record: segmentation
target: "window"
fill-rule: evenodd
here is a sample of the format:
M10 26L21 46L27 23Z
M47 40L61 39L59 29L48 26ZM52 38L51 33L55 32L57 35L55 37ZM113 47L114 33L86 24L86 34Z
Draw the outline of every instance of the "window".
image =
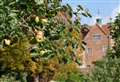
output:
M88 55L92 55L92 48L87 48L86 51L87 56Z
M101 35L99 34L94 34L93 36L93 40L96 41L102 40L101 39Z
M108 48L108 46L103 46L102 49L103 53L107 53L106 52Z

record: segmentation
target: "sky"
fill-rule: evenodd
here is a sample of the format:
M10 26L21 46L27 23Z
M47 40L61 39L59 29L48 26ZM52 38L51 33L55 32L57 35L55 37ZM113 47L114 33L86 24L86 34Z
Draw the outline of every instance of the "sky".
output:
M95 24L95 18L99 16L100 17L102 18L102 22L103 24L109 22L111 17L112 18L114 19L118 12L120 12L120 0L63 0L63 4L67 4L67 3L71 5L74 11L77 5L81 5L85 8L89 9L90 12L92 16L92 18L81 17L81 23L84 24L89 24L90 25ZM98 13L99 10L99 15Z

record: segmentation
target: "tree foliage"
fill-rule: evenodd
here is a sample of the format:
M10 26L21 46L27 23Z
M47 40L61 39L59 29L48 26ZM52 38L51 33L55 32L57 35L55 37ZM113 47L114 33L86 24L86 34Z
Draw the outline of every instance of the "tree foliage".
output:
M86 12L81 6L78 6L78 10L74 13L72 9L69 4L65 5L61 5L62 0L8 0L0 0L0 46L1 44L0 53L0 75L5 75L9 73L13 72L14 76L15 74L17 79L21 80L21 82L26 82L26 80L29 82L35 82L37 78L40 82L47 82L54 79L55 80L61 80L62 78L62 81L66 82L66 80L70 80L73 82L78 82L80 76L79 71L77 68L77 64L80 64L79 60L80 56L80 54L82 51L82 45L80 29L81 25L80 24L79 15L83 15L91 17L87 10ZM76 20L74 22L71 20L73 16L74 15L76 16ZM76 79L72 78L73 75Z
M112 25L111 34L115 44L114 43L113 52L114 54L110 56L120 58L120 30L119 32L120 28L120 15L119 13L117 17L116 15L116 19Z

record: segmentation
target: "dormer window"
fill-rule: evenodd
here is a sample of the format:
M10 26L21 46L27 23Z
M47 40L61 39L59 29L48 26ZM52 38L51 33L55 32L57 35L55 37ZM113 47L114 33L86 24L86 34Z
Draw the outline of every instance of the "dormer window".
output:
M94 34L93 37L93 41L97 41L101 40L101 35L99 34Z

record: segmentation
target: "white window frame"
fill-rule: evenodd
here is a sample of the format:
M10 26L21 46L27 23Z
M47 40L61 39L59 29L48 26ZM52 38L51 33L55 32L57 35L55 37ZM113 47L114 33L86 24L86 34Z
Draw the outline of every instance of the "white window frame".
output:
M92 55L92 48L86 48L86 54L88 55Z
M102 36L99 34L93 34L93 41L96 41L94 42L99 41L102 39Z

